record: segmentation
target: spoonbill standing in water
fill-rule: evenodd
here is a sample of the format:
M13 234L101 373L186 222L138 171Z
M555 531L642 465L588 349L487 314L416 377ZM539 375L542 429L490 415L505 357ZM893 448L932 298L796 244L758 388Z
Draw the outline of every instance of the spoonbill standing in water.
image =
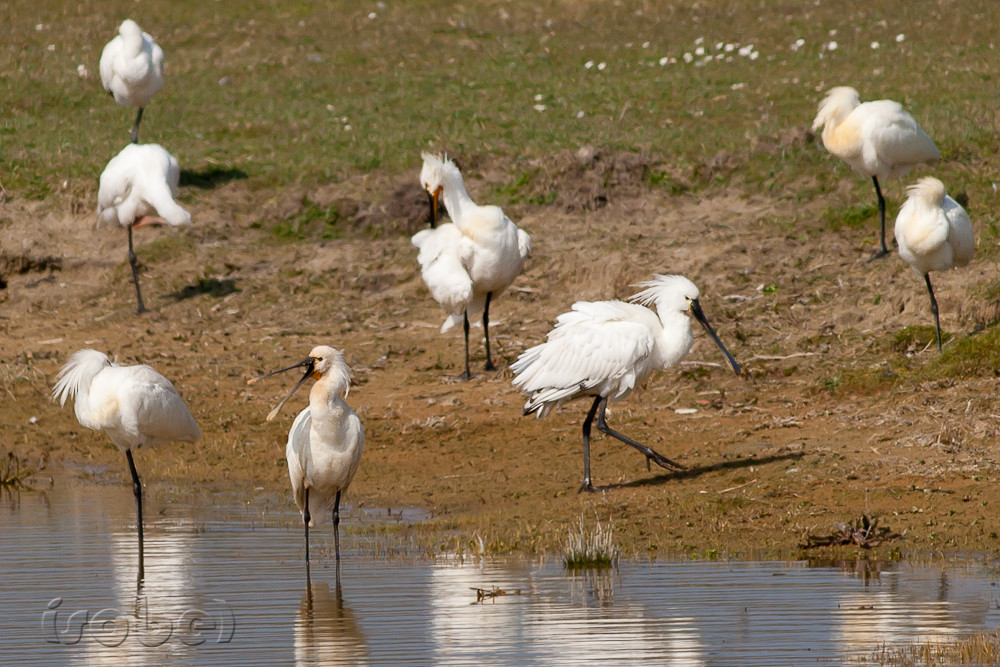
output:
M514 224L498 206L478 206L468 194L458 167L451 161L424 152L420 180L431 197L431 228L420 231L412 237L412 242L419 250L418 257L423 279L432 295L448 315L441 328L442 334L462 321L465 340L465 369L460 379L470 379L469 348L470 319L477 319L481 312L485 338L486 359L485 370L496 370L491 357L489 330L489 312L491 301L510 286L523 269L524 262L530 253L530 236ZM442 199L453 222L435 227L438 207Z
M924 177L908 188L908 198L898 214L895 225L895 236L899 249L899 254L925 281L930 298L935 324L937 346L940 352L942 345L938 307L929 276L929 271L943 271L967 265L973 256L975 241L971 220L964 208L948 195L942 182L935 177Z
M120 153L110 160L100 177L98 196L98 215L99 223L107 226L120 225L126 228L128 240L128 255L137 295L139 315L147 311L143 302L139 281L137 259L134 250L132 229L150 224L166 223L172 226L182 226L191 224L191 215L173 200L178 193L180 171L178 161L162 147L156 144L129 144Z
M119 105L138 108L138 112L131 134L131 143L138 143L138 131L144 109L155 94L163 85L164 54L161 48L148 33L143 32L135 21L127 19L119 26L119 34L107 43L103 50L99 63L99 68L104 89L111 94Z
M818 113L812 125L813 132L822 127L822 141L827 151L843 160L858 173L872 179L877 196L880 220L880 249L871 259L883 257L889 253L885 240L885 202L879 183L893 177L904 177L913 166L926 163L931 164L940 159L940 153L934 142L919 126L912 116L896 101L882 100L861 103L858 90L844 86L831 89L819 105Z
M674 366L689 352L693 339L688 310L703 326L722 351L733 370L739 375L741 369L706 319L699 302L699 289L684 276L656 274L653 280L637 284L642 290L630 298L631 303L618 300L574 303L571 311L559 316L546 341L523 352L511 367L516 375L512 383L530 396L522 412L543 417L563 402L582 397L594 397L583 426L584 479L581 490L593 491L590 470L590 433L595 414L599 430L639 450L647 459L666 469L682 470L686 469L647 447L610 428L606 423L605 412L609 399L623 399L656 371Z
M317 380L310 392L309 406L300 412L290 428L286 449L287 464L295 501L302 514L305 533L305 561L309 564L309 527L321 524L327 513L332 513L337 569L339 579L340 550L339 529L340 517L339 510L342 493L347 490L359 467L364 446L365 435L361 420L345 401L350 385L350 371L342 352L329 346L316 346L306 359L294 365L251 379L250 384L272 375L303 367L306 371L302 378L269 414L266 420L271 421L297 390L311 377Z
M106 354L92 349L82 349L73 354L58 374L52 395L63 407L68 398L74 399L74 410L79 423L89 429L103 431L126 456L132 478L137 514L138 552L138 578L140 585L144 577L143 554L142 489L131 450L175 442L196 442L202 436L199 427L183 400L169 380L147 365L121 366L110 361Z

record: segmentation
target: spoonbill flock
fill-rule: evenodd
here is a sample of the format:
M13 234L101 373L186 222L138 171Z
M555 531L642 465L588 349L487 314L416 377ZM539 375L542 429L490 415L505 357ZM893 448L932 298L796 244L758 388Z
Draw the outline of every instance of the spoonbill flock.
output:
M522 414L543 417L567 401L591 399L582 428L583 472L581 491L594 491L590 457L592 427L640 451L646 462L680 472L687 468L607 425L607 403L626 398L656 372L674 367L688 354L694 341L691 317L699 322L737 376L742 370L703 313L698 286L684 276L656 274L627 300L579 301L558 317L543 342L524 350L511 365L513 386L528 396ZM424 284L446 314L441 333L462 323L465 347L463 380L471 379L469 327L481 324L485 333L485 371L495 370L490 341L490 306L522 274L533 240L497 206L476 204L470 196L458 166L451 159L424 152L419 178L430 204L430 227L412 236ZM110 160L100 176L97 213L100 224L125 227L139 313L145 313L132 229L161 222L175 227L192 224L191 214L177 203L180 168L177 160L161 145L137 143L144 109L163 84L163 50L133 20L125 20L100 57L101 82L118 104L138 109L129 144ZM301 362L248 380L248 385L279 373L303 368L305 373L265 419L271 422L302 385L313 379L308 405L297 414L289 429L285 451L293 498L303 520L306 565L310 562L309 530L331 516L339 581L341 500L358 472L365 445L365 431L360 418L346 401L352 377L343 351L320 344ZM139 582L143 581L142 489L132 450L173 442L196 442L202 436L197 422L170 381L147 365L119 366L98 350L82 349L73 354L59 372L51 395L62 407L71 398L80 425L103 432L126 456L133 483L137 521ZM861 103L857 90L843 86L831 89L819 105L812 129L822 128L823 146L875 184L880 220L880 249L875 258L889 254L885 239L886 203L879 183L941 158L936 145L899 103L888 100ZM894 226L900 256L925 280L935 324L937 348L943 348L938 309L929 273L968 265L976 245L970 218L937 178L926 177L911 186ZM437 225L442 203L452 222Z

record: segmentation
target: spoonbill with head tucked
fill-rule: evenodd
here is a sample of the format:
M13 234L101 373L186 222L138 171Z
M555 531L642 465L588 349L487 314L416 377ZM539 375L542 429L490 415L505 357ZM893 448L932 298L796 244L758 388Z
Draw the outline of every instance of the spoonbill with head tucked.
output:
M138 300L138 314L146 312L140 289L137 261L133 245L133 228L156 223L166 223L172 226L182 226L191 224L191 215L173 200L178 193L180 171L178 161L162 147L156 144L129 144L120 153L110 160L100 177L98 196L98 223L110 226L118 224L127 229L129 259Z
M99 63L99 68L104 89L111 94L119 105L138 108L138 112L131 134L131 143L138 143L138 131L144 109L155 94L163 85L164 54L161 48L148 33L143 32L135 21L127 19L119 26L119 34L107 43L103 50Z
M937 346L940 352L942 345L938 307L929 276L929 271L943 271L967 265L973 256L975 242L971 220L964 208L948 195L942 182L935 177L924 177L908 188L908 198L898 214L895 225L895 236L899 249L899 254L925 281L930 298L935 324Z
M914 119L899 103L887 99L861 103L858 90L844 86L831 89L820 104L812 127L813 132L822 127L823 144L829 152L845 161L860 175L872 178L877 196L880 220L880 249L871 259L883 257L888 254L885 238L885 202L879 183L891 177L903 177L915 165L935 163L940 157L940 153L932 139L923 131Z
M174 442L196 442L201 436L199 426L171 382L148 365L121 366L111 362L106 354L90 349L82 349L73 354L58 374L52 395L64 407L67 398L73 399L76 418L84 427L106 433L111 440L126 456L132 478L137 514L138 548L138 577L140 585L144 577L143 556L142 490L131 450Z
M524 351L511 367L516 375L512 383L530 396L522 412L543 417L563 402L582 397L594 397L583 426L584 478L581 490L593 491L590 470L590 433L595 414L599 430L639 450L647 459L666 469L683 470L682 466L609 427L604 415L609 399L622 399L648 379L654 371L669 368L685 357L694 341L688 311L699 321L722 351L733 370L739 375L741 369L708 322L699 304L699 289L686 277L674 275L655 275L653 280L636 284L643 289L630 298L631 303L618 300L574 303L571 311L560 315L546 342Z
M304 367L306 372L291 391L266 417L270 422L297 390L311 377L317 380L310 392L309 406L300 412L290 428L286 449L287 464L295 501L303 517L306 549L305 558L309 564L309 527L320 524L327 513L332 512L336 559L339 573L340 553L339 528L340 518L339 507L342 493L347 490L359 467L364 446L365 435L361 420L345 401L350 385L350 370L341 351L325 345L315 347L306 359L294 365L251 379L249 384L275 374Z
M525 260L530 253L530 236L514 224L498 206L478 206L468 194L458 167L451 160L424 153L420 178L422 184L431 197L431 228L420 231L411 240L419 250L418 257L423 279L434 298L449 315L441 327L442 334L462 321L465 338L465 369L460 379L470 379L469 348L470 318L476 319L481 312L485 336L486 359L485 370L496 370L491 357L489 333L489 312L491 301L509 287L522 270ZM435 228L438 206L442 200L453 222Z

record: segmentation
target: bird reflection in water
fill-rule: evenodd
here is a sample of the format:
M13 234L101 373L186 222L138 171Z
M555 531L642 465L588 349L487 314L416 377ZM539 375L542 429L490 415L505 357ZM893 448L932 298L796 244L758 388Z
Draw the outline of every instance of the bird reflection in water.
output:
M364 665L371 664L365 640L352 611L344 606L339 577L332 593L327 582L312 582L307 566L307 586L301 601L294 628L294 649L296 664L341 664Z

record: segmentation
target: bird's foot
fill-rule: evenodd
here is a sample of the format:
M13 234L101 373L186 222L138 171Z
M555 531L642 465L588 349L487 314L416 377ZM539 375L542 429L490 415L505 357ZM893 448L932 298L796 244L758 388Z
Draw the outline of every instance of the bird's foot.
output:
M593 486L590 479L585 479L578 491L579 493L586 492L593 493L597 490Z
M484 366L484 370L487 371L495 371L497 370L497 366L490 360L489 359Z
M867 264L875 260L884 258L890 254L888 250L883 248L877 252L872 255L867 261Z
M458 381L465 382L471 380L473 375L467 370L454 377Z
M652 450L650 450L651 454L648 454L646 458L647 466L647 471L651 471L651 462L655 462L659 466L665 469L676 471L686 471L688 468L667 458Z

